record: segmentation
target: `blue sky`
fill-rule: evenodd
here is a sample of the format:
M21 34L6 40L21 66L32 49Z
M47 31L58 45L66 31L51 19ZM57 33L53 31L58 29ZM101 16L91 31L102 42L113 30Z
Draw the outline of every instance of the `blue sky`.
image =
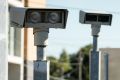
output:
M120 1L118 0L47 0L47 7L52 8L65 8L69 10L69 14L67 24L66 29L50 29L49 37L48 41L48 45L46 49L47 56L48 55L50 55L59 56L59 55L63 49L65 49L69 52L67 53L73 53L77 52L80 48L90 43L92 43L91 29L90 25L80 24L79 21L79 11L82 10L88 10L93 11L91 10L100 11L105 11L109 13L113 14L112 26L103 26L101 27L101 31L99 35L100 35L98 39L99 39L98 48L104 48L108 47L113 48L120 48L120 36L119 38L120 32L120 12L119 5Z

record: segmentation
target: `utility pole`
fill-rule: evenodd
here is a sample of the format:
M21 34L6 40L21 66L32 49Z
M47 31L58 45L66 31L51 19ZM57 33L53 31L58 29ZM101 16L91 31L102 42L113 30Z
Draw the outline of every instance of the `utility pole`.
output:
M79 62L78 65L79 63L79 80L82 80L82 66L83 58L82 53L83 55L82 50L79 54L79 60L78 58Z
M64 69L65 68L61 67L61 72L60 70L61 76L61 80L64 80Z

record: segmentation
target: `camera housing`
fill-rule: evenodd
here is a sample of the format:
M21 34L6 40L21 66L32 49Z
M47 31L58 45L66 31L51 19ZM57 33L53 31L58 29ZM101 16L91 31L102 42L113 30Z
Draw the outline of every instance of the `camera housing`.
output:
M92 12L93 13L90 12L80 11L80 18L79 19L80 23L87 24L93 24L106 25L111 25L112 19L112 14L104 13L97 12L99 13L95 12L96 13Z
M11 7L10 10L10 21L12 25L14 25L19 28L24 28L22 27L27 28L65 28L67 20L68 12L68 10L66 9L52 9L36 8L29 8L15 7Z

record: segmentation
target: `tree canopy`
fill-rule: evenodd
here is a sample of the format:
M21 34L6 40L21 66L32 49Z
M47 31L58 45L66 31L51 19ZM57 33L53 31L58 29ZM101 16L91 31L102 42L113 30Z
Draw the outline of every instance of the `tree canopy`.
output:
M92 46L93 45L89 44L81 48L80 49L80 50L73 54L68 55L67 51L65 50L63 50L58 59L52 56L49 56L48 58L50 61L50 75L54 77L63 77L67 79L68 80L79 80L79 70L80 72L79 68L80 70L79 66L80 68L80 63L82 63L82 80L89 80L89 53L92 47Z

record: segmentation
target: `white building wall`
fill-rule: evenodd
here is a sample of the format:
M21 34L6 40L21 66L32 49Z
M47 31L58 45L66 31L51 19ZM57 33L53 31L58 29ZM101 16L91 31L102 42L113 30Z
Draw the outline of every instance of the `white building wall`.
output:
M7 14L8 9L7 11L8 5L7 4L7 0L0 0L0 80L7 80L8 78L7 74L9 73L7 72L8 70L7 64L8 66L7 57L8 53L7 50L8 52L7 48L8 50L7 45L7 39L8 41L7 36L8 38L7 34L7 30L8 24L6 23L8 23L7 19L8 17L7 16L8 12Z
M23 80L24 74L23 70L24 72L24 53L23 55L24 51L24 29L22 29L18 28L20 29L16 28L10 26L14 26L9 24L8 28L9 26L9 34L10 32L9 37L9 42L8 40L9 44L9 48L8 51L9 49L8 62L8 80ZM23 1L21 0L8 0L9 6L10 8L11 6L18 7L23 7Z

